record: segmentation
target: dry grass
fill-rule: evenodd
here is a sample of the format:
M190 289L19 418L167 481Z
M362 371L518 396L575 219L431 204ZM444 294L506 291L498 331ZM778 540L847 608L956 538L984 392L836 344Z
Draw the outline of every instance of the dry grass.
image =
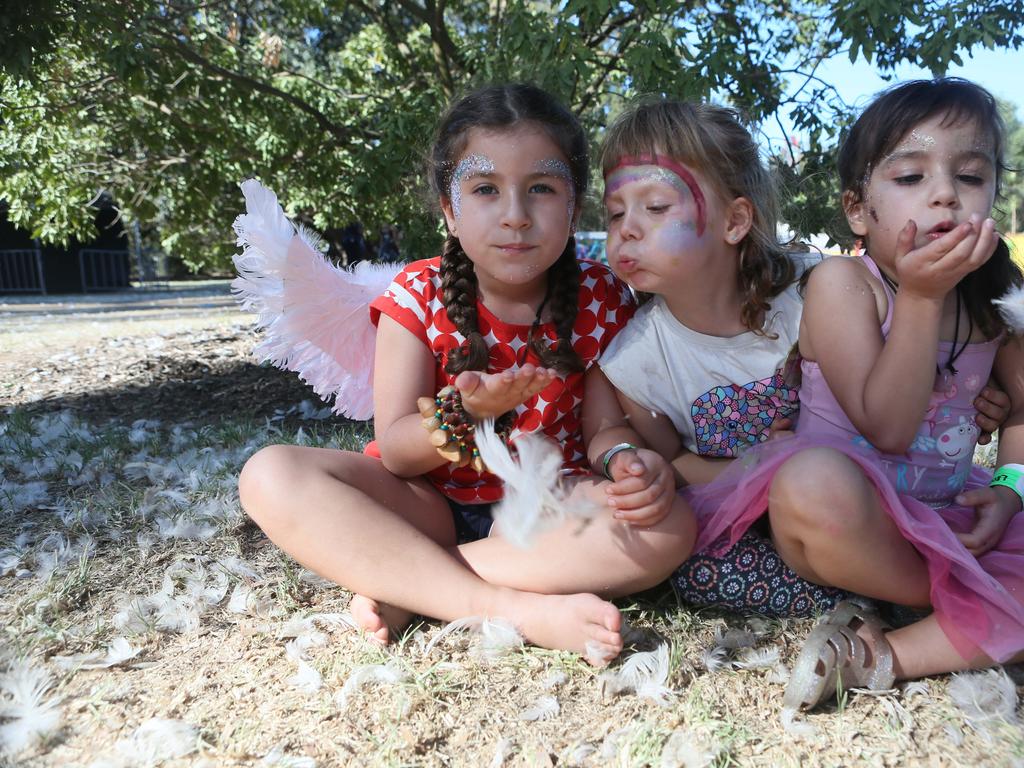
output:
M234 481L245 457L269 442L298 441L343 447L357 445L366 434L355 427L292 417L256 422L228 416L197 422L82 423L70 414L28 412L10 409L0 422L0 622L3 627L0 673L16 657L49 674L52 686L35 697L41 707L49 700L60 721L0 762L28 766L166 765L171 766L591 766L1024 765L1024 739L1017 702L1005 717L974 729L948 694L948 678L929 679L924 694L915 685L881 696L853 694L805 719L817 733L800 737L787 732L779 719L783 687L778 667L738 669L744 651L731 652L721 670L709 671L706 655L726 628L750 630L756 649L777 649L784 664L791 663L810 621L770 621L678 608L667 589L619 603L634 630L633 650L670 644L666 704L628 692L612 697L600 674L571 654L522 647L488 659L473 636L451 635L426 652L440 628L435 622L413 628L392 648L381 650L343 623L349 593L314 577L281 554L240 513ZM113 667L91 669L57 658L106 650L119 637L139 652ZM155 717L191 725L181 738L149 743L139 728ZM11 737L10 694L0 693L0 741ZM373 670L389 679L352 684ZM1020 693L1022 670L1008 669Z

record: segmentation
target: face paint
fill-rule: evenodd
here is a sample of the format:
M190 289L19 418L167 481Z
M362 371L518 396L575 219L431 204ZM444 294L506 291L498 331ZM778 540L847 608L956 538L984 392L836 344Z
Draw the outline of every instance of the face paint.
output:
M625 157L621 158L619 164L607 174L605 198L626 183L641 180L651 180L665 183L681 191L688 191L692 197L697 210L696 232L698 236L702 235L706 226L705 198L696 180L690 171L681 164L669 157L661 155L653 156ZM649 170L638 170L642 166L656 166Z
M466 179L479 174L490 174L494 172L494 163L484 155L470 155L461 159L457 165L452 175L449 190L449 198L452 208L453 214L456 219L460 218L462 197L461 192L461 183Z
M565 161L555 158L541 160L537 165L537 170L555 177L563 179L567 186L568 192L568 220L573 227L573 215L575 208L575 186L573 179L571 170Z

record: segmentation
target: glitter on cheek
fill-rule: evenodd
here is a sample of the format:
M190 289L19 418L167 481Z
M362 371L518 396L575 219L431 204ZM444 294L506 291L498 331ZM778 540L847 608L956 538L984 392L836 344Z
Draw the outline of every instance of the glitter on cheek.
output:
M673 221L658 229L653 244L657 250L669 256L680 256L697 245L700 239L696 232L696 227L693 222Z
M492 160L482 155L470 155L461 159L453 172L449 188L449 198L455 219L461 218L461 206L462 202L461 185L463 181L471 175L480 174L490 174L494 172L495 167Z

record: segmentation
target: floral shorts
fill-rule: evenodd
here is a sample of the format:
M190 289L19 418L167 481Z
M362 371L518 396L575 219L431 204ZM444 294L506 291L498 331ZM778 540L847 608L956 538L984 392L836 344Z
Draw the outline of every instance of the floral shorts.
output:
M830 611L840 601L850 595L843 590L821 586L802 579L780 558L770 540L748 530L729 551L720 556L713 556L706 552L694 555L672 574L670 582L679 599L696 606L714 606L742 612L777 617L806 617Z

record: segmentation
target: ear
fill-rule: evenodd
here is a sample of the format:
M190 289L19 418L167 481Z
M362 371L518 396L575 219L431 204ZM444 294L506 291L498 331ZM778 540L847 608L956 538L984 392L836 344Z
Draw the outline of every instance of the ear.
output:
M737 197L728 204L725 217L724 239L730 244L734 245L742 241L748 234L753 224L754 212L753 205L746 197Z
M457 236L457 231L456 220L450 199L446 196L442 195L440 199L441 208L444 216L447 228L452 236Z
M861 237L867 234L866 220L867 212L867 206L865 201L852 190L845 190L842 195L841 202L849 227L854 234Z

